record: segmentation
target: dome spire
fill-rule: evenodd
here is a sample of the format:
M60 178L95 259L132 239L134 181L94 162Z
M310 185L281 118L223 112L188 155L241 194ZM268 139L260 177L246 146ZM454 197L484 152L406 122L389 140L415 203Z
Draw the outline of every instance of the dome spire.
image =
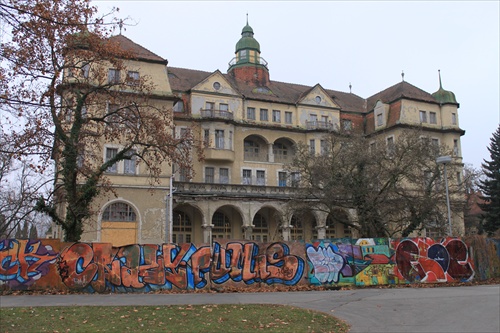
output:
M453 92L444 89L443 90L440 70L438 70L439 84L439 90L431 95L440 103L443 104L451 103L454 104L458 104L458 103L455 96Z

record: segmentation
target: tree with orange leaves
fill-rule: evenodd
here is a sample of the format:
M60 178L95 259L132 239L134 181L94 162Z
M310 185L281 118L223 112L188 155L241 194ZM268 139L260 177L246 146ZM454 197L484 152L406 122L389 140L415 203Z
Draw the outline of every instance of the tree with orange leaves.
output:
M151 187L159 182L167 166L174 164L188 168L193 139L188 131L178 138L174 135L171 109L174 99L171 92L163 90L147 75L142 76L128 75L128 66L132 66L142 59L142 55L123 46L119 38L111 36L112 27L118 22L110 14L99 17L96 7L90 5L90 0L5 0L0 3L0 17L3 21L7 34L1 50L3 60L0 72L0 106L3 116L0 142L9 142L0 146L1 152L29 162L30 166L39 173L47 173L54 159L57 165L54 174L54 190L39 199L36 208L47 214L63 229L66 241L79 241L87 220L92 216L92 202L102 191L112 189L112 183L106 173L119 162L126 160L143 164ZM119 147L113 155L103 161L103 142L119 143ZM156 61L164 69L167 61Z

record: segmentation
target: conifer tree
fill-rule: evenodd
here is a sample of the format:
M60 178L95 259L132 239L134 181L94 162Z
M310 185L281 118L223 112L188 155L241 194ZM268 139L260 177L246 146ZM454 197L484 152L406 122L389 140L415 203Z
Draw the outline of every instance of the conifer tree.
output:
M37 229L35 225L33 224L32 224L29 231L29 239L36 239L38 238Z
M487 150L490 152L491 161L484 160L482 168L486 177L480 183L480 189L482 190L485 203L480 205L481 209L485 212L483 222L483 228L491 237L500 227L500 124L498 128L493 134L490 145Z

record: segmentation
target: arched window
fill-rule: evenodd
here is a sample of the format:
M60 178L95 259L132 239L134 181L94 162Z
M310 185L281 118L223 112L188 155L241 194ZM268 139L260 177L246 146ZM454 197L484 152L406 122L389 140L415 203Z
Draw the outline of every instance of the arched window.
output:
M136 214L133 208L129 205L125 203L121 202L111 203L103 212L102 220L106 221L115 222L136 222Z
M267 242L268 240L268 225L266 220L264 216L258 213L254 216L253 223L254 226L252 232L252 240L254 240L260 242Z
M244 159L246 160L253 161L257 160L258 161L260 157L260 147L258 143L254 141L250 140L244 140Z
M288 150L287 146L282 143L275 143L273 146L273 151L274 157L276 162L282 161L286 161L288 158Z
M300 220L294 215L290 222L291 227L292 225L291 232L291 240L303 240L304 238L304 231L302 221Z
M190 243L192 236L192 225L188 215L183 212L173 212L173 221L172 230L173 228L172 241L175 243Z
M213 239L220 238L231 238L231 226L230 222L228 218L224 213L221 212L217 212L213 214L212 223L214 226L212 229L212 237Z

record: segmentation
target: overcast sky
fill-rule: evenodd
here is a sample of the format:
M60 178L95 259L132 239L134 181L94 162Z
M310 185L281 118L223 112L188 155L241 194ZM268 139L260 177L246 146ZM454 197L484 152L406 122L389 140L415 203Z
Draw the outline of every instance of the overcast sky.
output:
M95 3L104 14L114 6L120 8L119 17L126 18L135 26L127 26L124 35L169 61L169 66L201 70L211 72L218 70L226 73L248 15L249 23L261 48L261 56L268 61L271 80L308 85L321 84L324 88L348 92L350 82L353 93L366 98L401 81L401 71L406 81L430 93L439 89L438 69L441 70L443 88L454 92L459 103L459 124L466 132L461 141L464 162L479 168L483 159L491 159L487 150L490 139L500 122L499 87L500 39L500 1L384 1L230 1L108 1L96 0Z

